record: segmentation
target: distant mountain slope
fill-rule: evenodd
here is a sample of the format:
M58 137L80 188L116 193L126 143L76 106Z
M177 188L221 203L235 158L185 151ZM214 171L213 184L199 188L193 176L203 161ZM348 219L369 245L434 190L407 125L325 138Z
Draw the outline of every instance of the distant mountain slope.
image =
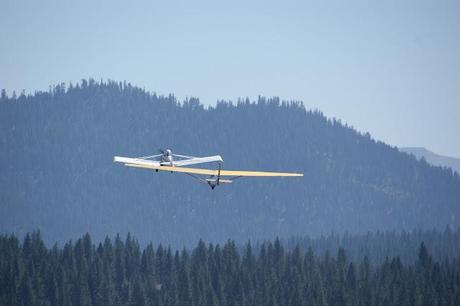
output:
M412 154L418 159L424 158L429 163L436 166L448 167L460 174L460 158L449 157L437 154L422 147L403 147L399 150L407 153Z
M102 239L107 235L132 233L141 241L167 242L177 245L194 243L200 238L210 241L223 241L229 238L241 241L298 235L316 236L323 233L422 228L445 228L446 224L460 226L460 179L458 175L416 159L334 120L327 119L319 111L307 111L300 103L287 103L261 97L257 102L241 101L235 104L224 102L205 109L196 98L179 103L173 96L158 96L126 83L109 82L105 83L84 80L76 86L56 86L51 92L40 92L30 96L0 98L0 231L20 234L39 228L48 241L65 241L89 231L95 239ZM113 155L144 156L155 152L160 147L170 147L177 153L201 156L219 154L223 156L225 169L293 171L306 173L303 178L241 179L213 191L187 176L127 168L113 162Z

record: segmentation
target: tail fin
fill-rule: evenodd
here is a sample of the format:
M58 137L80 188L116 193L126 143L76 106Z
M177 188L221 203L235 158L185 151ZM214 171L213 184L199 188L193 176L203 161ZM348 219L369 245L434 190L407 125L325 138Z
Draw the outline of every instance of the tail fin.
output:
M217 180L217 184L218 186L220 182L221 168L221 164L219 161L218 166L218 173Z

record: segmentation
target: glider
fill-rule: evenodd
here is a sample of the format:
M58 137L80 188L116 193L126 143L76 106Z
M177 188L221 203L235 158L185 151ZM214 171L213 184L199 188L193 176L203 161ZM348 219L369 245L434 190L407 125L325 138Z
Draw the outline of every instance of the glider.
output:
M114 162L122 163L126 166L131 167L149 169L157 171L165 171L183 173L193 177L201 182L209 185L213 189L217 186L224 184L232 183L235 179L243 177L298 177L304 175L300 173L269 172L222 170L221 167L223 160L221 156L217 155L205 157L197 157L177 154L173 154L171 149L166 150L160 150L161 154L135 158L115 156ZM195 168L183 167L196 164L208 163L211 162L218 162L218 170L211 169ZM206 179L200 176L208 176Z

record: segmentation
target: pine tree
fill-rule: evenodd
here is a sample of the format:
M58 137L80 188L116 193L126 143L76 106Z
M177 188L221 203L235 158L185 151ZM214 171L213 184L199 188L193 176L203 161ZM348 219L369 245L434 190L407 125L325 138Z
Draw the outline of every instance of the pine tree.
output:
M35 305L36 303L34 293L32 289L32 285L28 275L27 272L22 278L19 290L19 305Z
M133 291L130 305L138 306L142 306L146 305L146 299L145 297L143 288L140 281L138 277L137 276L134 280Z
M5 102L8 98L7 94L5 89L2 89L1 92L0 100L5 100Z

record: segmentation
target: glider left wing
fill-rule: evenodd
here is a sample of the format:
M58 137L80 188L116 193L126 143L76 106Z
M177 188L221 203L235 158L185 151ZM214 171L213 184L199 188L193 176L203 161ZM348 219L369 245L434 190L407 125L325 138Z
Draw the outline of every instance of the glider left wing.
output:
M151 160L139 158L133 158L116 156L114 158L114 162L118 162L126 164L133 164L151 166L160 166L160 162L158 161Z

